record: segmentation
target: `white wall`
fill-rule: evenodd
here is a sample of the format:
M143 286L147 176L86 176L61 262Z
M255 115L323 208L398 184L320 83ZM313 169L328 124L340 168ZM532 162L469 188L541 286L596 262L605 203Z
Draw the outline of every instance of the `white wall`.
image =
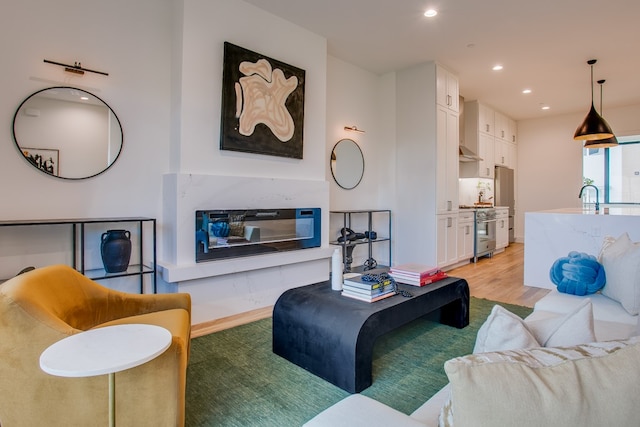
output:
M395 176L395 74L391 73L383 76L376 75L335 57L329 56L327 71L327 96L326 151L323 156L327 179L330 181L330 206L332 210L392 209L392 215L395 208L395 196L393 192ZM346 190L338 186L332 178L329 161L331 150L340 139L352 139L359 145L363 153L365 166L363 177L359 185L353 189ZM373 257L378 263L389 265L389 247L386 242L373 245ZM332 215L329 236L334 241L343 225L343 215ZM386 236L387 220L386 215L375 215L373 229L382 236ZM360 245L354 251L354 266L361 265L368 257L367 245ZM367 228L366 215L353 215L352 229L358 232L362 232ZM365 133L345 131L344 126L355 126L365 131Z
M522 242L524 238L524 213L535 211L581 206L581 200L577 197L582 184L582 142L573 140L573 134L587 112L585 107L585 113L556 116L540 119L518 121L518 149L516 207L516 239ZM622 136L640 134L640 105L608 109L604 116L616 134Z
M0 34L7 65L3 68L0 114L6 142L0 145L0 167L5 182L17 183L0 187L0 196L4 202L0 220L78 217L147 216L158 218L160 262L169 249L178 247L175 225L164 218L163 177L169 174L197 174L201 176L228 176L307 181L326 186L326 39L243 2L234 0L151 0L129 1L68 0L54 3L41 0L27 0L6 5L0 18ZM219 150L219 140L223 45L225 40L306 70L304 147L303 160L280 158ZM36 90L56 85L77 87L96 94L112 107L123 124L124 150L114 166L103 174L87 180L70 181L53 178L35 170L24 161L11 139L11 118L21 101ZM45 231L41 228L17 231L0 230L0 277L10 276L26 264L36 266L51 260L69 263L69 231L65 226ZM278 286L255 291L235 308L241 311L272 304L283 286L295 286L294 281L281 279L288 273L277 269L269 273ZM86 67L108 72L109 77L88 73L81 77L64 72L61 67L43 63L44 58L69 63L79 61ZM240 295L257 281L246 277L240 289L237 278L232 278L231 294ZM328 262L312 266L308 280L317 279L319 272L328 273ZM313 204L328 210L328 187ZM93 256L102 229L92 232ZM212 310L209 316L215 318L233 313ZM176 217L175 206L167 206L170 221ZM234 303L223 307L233 312ZM329 222L326 211L322 221ZM211 297L199 294L197 299ZM279 197L287 199L284 191Z
M0 187L0 220L82 217L139 216L158 217L161 210L161 175L168 170L169 151L171 40L171 0L117 0L106 2L95 0L69 0L54 2L42 0L25 0L18 2L5 2L0 17L0 38L2 45L3 63L0 104L0 171L3 183ZM22 159L13 141L11 129L13 115L22 100L37 90L53 86L75 86L93 93L109 104L121 120L124 134L124 145L122 154L114 166L103 174L87 180L73 181L54 178L37 171ZM6 277L26 265L40 265L50 252L56 262L69 262L69 257L63 253L70 240L68 228L64 227L46 231L40 228L15 231L0 230L0 277ZM108 72L109 76L88 73L78 76L65 72L62 67L45 63L44 59L68 63L81 62L84 67ZM94 245L99 243L100 231L91 236ZM15 253L36 254L32 259ZM50 239L39 239L46 233Z

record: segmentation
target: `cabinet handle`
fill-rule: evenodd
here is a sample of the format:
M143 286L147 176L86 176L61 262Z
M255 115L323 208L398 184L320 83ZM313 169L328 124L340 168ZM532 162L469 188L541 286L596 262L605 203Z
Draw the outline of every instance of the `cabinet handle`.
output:
M465 227L465 234L468 235L469 235L469 228L470 228L467 224Z
M447 219L447 228L450 228L452 225L452 219L453 218L449 217Z
M486 132L489 133L490 131L490 125L488 124L484 125L486 126Z
M502 164L505 164L505 159L503 155L502 157L502 161L501 159Z
M452 201L447 201L447 211L451 211L452 209Z

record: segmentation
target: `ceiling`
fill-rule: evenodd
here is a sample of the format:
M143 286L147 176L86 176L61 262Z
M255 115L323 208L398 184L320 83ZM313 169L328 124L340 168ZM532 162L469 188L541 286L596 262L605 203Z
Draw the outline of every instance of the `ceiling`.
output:
M640 104L640 0L540 0L534 1L510 0L246 0L245 1L326 38L329 54L376 74L382 74L432 60L438 61L460 77L460 94L467 100L478 99L517 120L569 113L587 113L591 97L589 59L599 59L594 68L594 81L604 78L604 117L608 108ZM422 15L427 8L435 8L440 13L429 20ZM600 111L600 88L595 83L596 108ZM504 70L497 72L491 70L495 64L503 64ZM528 96L521 93L526 87L533 91ZM543 105L549 106L550 110L540 110Z

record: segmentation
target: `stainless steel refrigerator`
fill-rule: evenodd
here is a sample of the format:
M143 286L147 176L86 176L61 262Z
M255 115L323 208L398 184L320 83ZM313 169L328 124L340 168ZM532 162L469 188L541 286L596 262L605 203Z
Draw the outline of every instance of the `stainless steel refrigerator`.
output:
M514 170L506 167L495 166L494 201L495 206L505 206L509 207L509 242L515 242L514 229L515 201L514 198Z

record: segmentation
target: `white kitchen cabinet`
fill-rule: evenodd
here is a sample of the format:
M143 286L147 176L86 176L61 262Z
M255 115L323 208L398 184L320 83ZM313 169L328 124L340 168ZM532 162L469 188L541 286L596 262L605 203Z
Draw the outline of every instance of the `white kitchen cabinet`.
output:
M458 77L441 66L436 66L436 90L437 92L436 101L438 105L445 107L454 112L459 114L459 84Z
M478 144L478 154L482 159L477 163L478 172L475 176L483 178L494 178L495 174L495 146L494 137L487 134L480 134Z
M476 162L464 162L460 164L459 176L463 178L485 178L494 179L494 169L496 165L515 168L516 164L516 156L517 126L514 120L484 104L477 101L470 101L464 103L464 118L465 136L464 145L483 159Z
M469 210L459 211L458 220L457 243L458 262L470 261L474 256L475 228L475 212Z
M495 151L494 156L494 161L495 165L500 166L511 167L510 151L510 147L511 143L497 138L495 138L494 143L494 147Z
M495 120L495 129L494 136L498 139L504 141L510 141L510 131L509 126L510 118L501 113L496 111L494 114Z
M513 169L517 169L517 145L514 143L508 143L507 147L508 151L508 157L509 163L507 166Z
M457 237L458 225L458 213L453 214L445 214L437 215L437 266L440 268L456 263L458 260Z
M495 114L494 110L490 107L482 104L476 103L478 112L478 131L484 133L488 134L493 136L495 132Z
M517 122L509 117L508 122L509 139L508 137L509 142L513 144L517 144Z
M456 102L458 89L450 87L458 80L451 78L445 84L451 97L456 99L451 106L447 104L446 98L437 100L442 84L440 80L446 70L433 61L401 70L396 73L396 198L395 233L396 241L394 258L398 264L412 262L435 266L457 261L456 244L459 172L458 155L459 141L459 122ZM452 228L439 221L439 214L450 215Z
M437 196L436 203L438 213L444 213L457 211L459 202L458 197L459 179L459 161L458 136L459 132L458 119L458 115L445 107L439 106L436 113L437 117L436 125L437 131L437 136L436 141L437 147L436 151L437 159L437 174L436 181L438 185L436 189Z
M509 220L508 216L509 212L508 208L496 208L496 249L498 250L506 248L509 244Z

